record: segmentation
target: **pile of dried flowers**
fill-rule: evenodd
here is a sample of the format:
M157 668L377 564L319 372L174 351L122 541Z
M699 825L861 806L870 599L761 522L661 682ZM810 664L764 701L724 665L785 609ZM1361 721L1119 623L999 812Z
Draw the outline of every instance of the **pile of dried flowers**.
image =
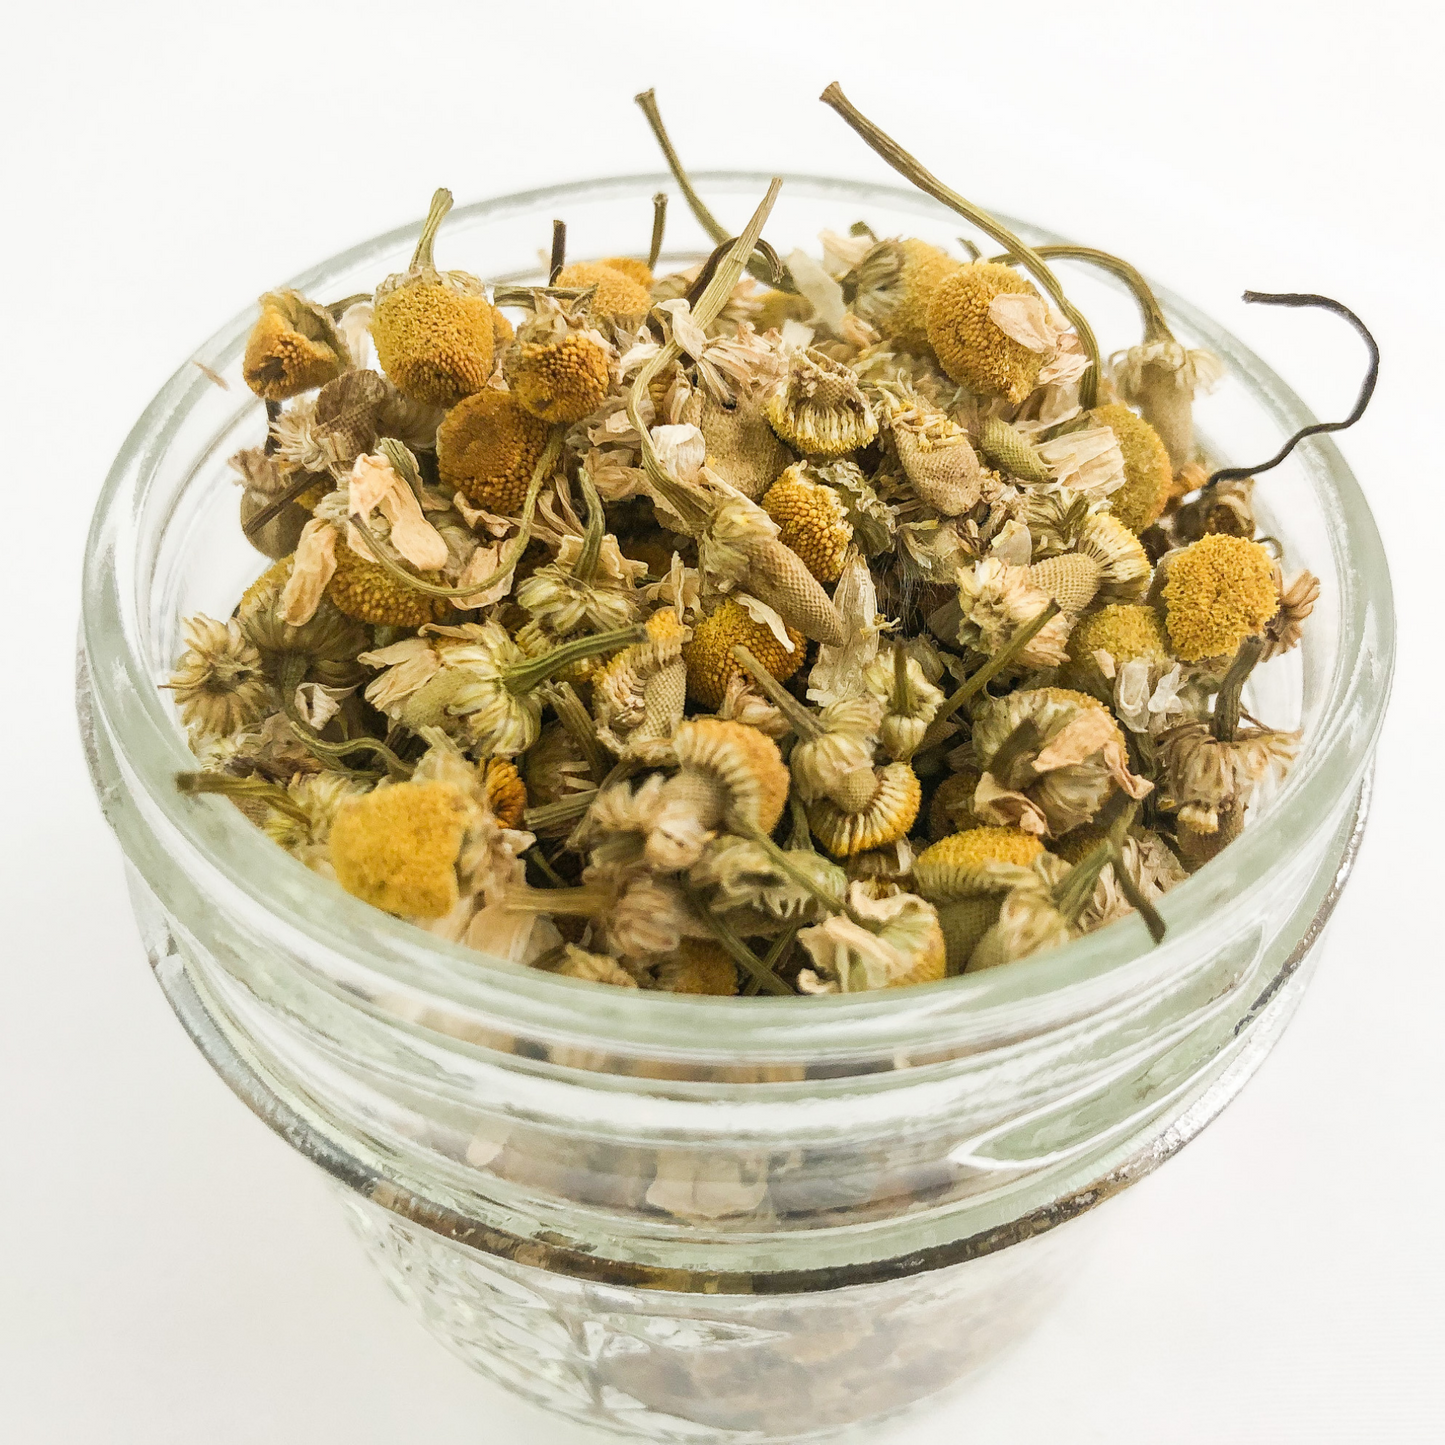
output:
M1161 936L1155 900L1237 837L1257 786L1290 763L1298 735L1257 724L1240 706L1251 667L1296 645L1319 590L1307 571L1286 578L1275 544L1256 539L1249 476L1206 477L1192 436L1191 399L1220 375L1217 359L1177 343L1147 285L1124 261L1086 248L1031 248L930 176L830 88L824 97L888 161L1000 244L1002 256L962 260L913 237L879 239L862 223L782 262L761 237L777 182L740 238L728 238L687 183L649 93L639 98L690 203L719 245L704 265L656 276L666 197L656 199L651 255L566 264L564 227L555 227L550 285L497 291L432 257L451 195L438 191L409 270L329 307L289 290L264 296L243 373L270 413L266 445L235 456L246 536L273 560L225 621L192 616L171 686L202 766L181 787L225 795L294 857L376 907L493 956L604 984L702 994L859 992L1002 965L1137 912ZM1131 286L1145 318L1141 342L1107 361L1049 267L1056 256L1105 266Z

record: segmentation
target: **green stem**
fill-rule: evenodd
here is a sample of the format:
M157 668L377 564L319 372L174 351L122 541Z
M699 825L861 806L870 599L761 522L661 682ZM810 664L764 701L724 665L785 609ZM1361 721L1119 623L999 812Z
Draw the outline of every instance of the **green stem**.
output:
M649 271L655 270L661 251L665 232L668 197L666 192L658 192L652 197L653 209L653 222L647 263Z
M493 289L493 306L516 306L535 309L537 296L546 296L559 300L578 302L589 300L598 289L597 283L582 287L499 285Z
M503 668L499 675L504 687L515 696L528 692L567 666L594 656L648 640L649 635L643 625L637 625L573 639L563 643L541 656Z
M1162 943L1168 928L1151 900L1146 898L1125 865L1122 850L1114 844L1113 859L1115 876L1120 888L1129 904L1143 919L1155 944Z
M387 555L380 541L358 514L352 514L349 520L357 529L377 563L396 579L427 595L445 598L462 598L474 596L497 584L516 566L530 539L533 518L542 485L554 467L561 450L565 427L555 426L533 473L524 502L517 535L504 551L498 568L487 577L468 587L451 587L430 583L405 570Z
M890 707L894 714L901 717L912 717L917 704L908 671L908 655L906 647L900 642L894 646L894 673Z
M804 740L815 740L824 736L825 730L811 712L789 693L762 666L746 646L738 645L733 648L733 658L748 672L770 702L779 709L797 735Z
M412 258L410 269L413 273L423 274L436 271L433 256L434 241L441 222L453 206L453 195L447 188L440 188L435 191Z
M567 885L564 879L557 872L538 845L534 845L523 853L523 857L534 863L554 888L565 888Z
M1080 404L1086 411L1096 406L1100 367L1099 345L1086 319L1069 301L1056 277L1041 256L986 212L946 186L863 115L848 101L837 82L831 83L820 96L886 162L915 185L973 223L1004 247L1017 262L1029 270L1074 325L1092 363L1080 383Z
M1060 610L1058 603L1052 600L1041 612L1013 636L1003 648L966 679L959 687L941 706L920 746L919 752L941 741L941 727L958 709L983 689L986 684L1009 666L1028 643Z
M241 778L223 774L203 772L180 772L175 775L177 790L185 796L220 795L230 798L256 800L302 824L310 823L307 812L291 798L287 790L275 783L258 778Z
M1076 926L1079 918L1093 896L1104 867L1113 861L1118 851L1113 841L1105 840L1092 849L1069 873L1053 892L1054 906L1071 926Z
M357 293L327 304L325 308L331 315L334 320L338 320L354 305L372 301L374 293Z
M294 653L286 656L281 666L278 688L284 713L294 734L311 753L329 766L357 780L372 781L374 776L347 767L340 761L361 751L369 751L381 757L390 776L405 780L412 776L414 769L382 741L366 737L331 743L324 741L300 713L295 704L295 693L304 680L309 665L305 654Z
M585 586L591 586L596 575L604 533L605 519L605 510L588 470L584 465L579 472L579 482L587 507L587 521L582 543L573 571L573 577Z
M275 497L256 512L243 526L243 533L249 539L305 491L318 484L319 479L315 474L303 471Z
M791 950L803 925L798 922L787 927L773 942L763 960L763 966L769 973L776 974L779 965ZM759 992L760 980L756 976L748 979L741 990L742 994L750 996Z

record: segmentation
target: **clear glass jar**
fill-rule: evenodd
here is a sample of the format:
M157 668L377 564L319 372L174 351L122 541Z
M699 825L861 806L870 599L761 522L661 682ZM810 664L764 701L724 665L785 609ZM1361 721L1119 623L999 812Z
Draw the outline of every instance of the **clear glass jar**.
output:
M135 909L159 981L198 1047L260 1117L338 1180L372 1257L443 1342L500 1383L562 1414L644 1439L793 1440L899 1410L938 1390L1018 1335L1042 1306L1085 1232L1074 1220L1158 1165L1216 1115L1266 1054L1295 1007L1363 825L1370 763L1388 691L1394 642L1388 575L1377 532L1355 481L1327 438L1307 443L1257 491L1267 527L1324 585L1304 646L1261 671L1254 704L1271 723L1305 729L1299 761L1238 842L1162 902L1169 937L1156 949L1136 919L1014 966L893 993L800 999L713 999L611 990L513 966L438 941L367 907L293 862L223 801L181 799L172 775L194 764L164 692L183 614L225 615L264 561L241 538L225 458L264 436L264 412L239 379L248 312L205 345L148 407L118 457L95 515L87 562L78 703L96 787L126 856ZM446 222L445 261L493 279L535 279L554 215L567 218L574 255L634 253L646 242L657 175L562 187L463 207ZM1224 458L1266 457L1309 414L1261 360L1185 304L1163 297L1180 339L1218 352L1229 378L1197 411L1207 445ZM787 180L766 233L781 253L856 222L949 244L957 219L914 191L796 176ZM414 226L354 248L293 283L321 299L362 291L407 262ZM1108 349L1138 336L1134 304L1104 277L1070 266L1067 283ZM716 210L740 223L768 178L727 173L698 177ZM709 245L674 194L664 265L696 259Z

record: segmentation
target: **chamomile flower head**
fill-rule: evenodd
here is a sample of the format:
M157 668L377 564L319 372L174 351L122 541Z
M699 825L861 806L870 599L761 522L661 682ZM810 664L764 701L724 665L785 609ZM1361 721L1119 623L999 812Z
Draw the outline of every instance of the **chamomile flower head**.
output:
M878 432L878 419L850 368L813 348L793 353L784 382L766 402L766 415L777 437L800 454L828 459L842 456L868 444Z
M881 240L861 259L852 276L855 292L851 306L857 315L885 337L906 351L921 352L929 347L927 320L929 305L940 284L963 264L932 245L917 238Z
M810 476L806 464L799 463L788 468L769 489L760 502L763 509L778 525L778 539L798 555L811 573L821 583L830 587L838 582L853 534L845 503L835 490Z
M1008 335L990 315L990 304L999 296L1012 294L1037 295L1034 287L1010 267L999 263L974 262L960 265L940 282L930 299L927 315L928 340L947 376L982 396L1001 397L1014 404L1022 402L1035 387L1044 358Z
M1094 421L1107 427L1114 432L1124 459L1125 484L1109 495L1109 511L1136 536L1162 515L1171 490L1173 469L1167 449L1155 429L1125 405L1114 403L1097 408L1092 414Z
M651 306L650 283L644 285L614 262L576 262L563 267L554 284L561 287L596 287L588 306L594 315L637 323Z
M1274 562L1266 548L1256 541L1213 533L1168 557L1166 581L1162 590L1169 638L1175 654L1188 663L1232 654L1246 637L1262 632L1279 610L1280 598L1274 579Z
M259 652L235 619L223 622L198 614L184 620L181 630L186 646L168 683L187 727L200 736L228 736L259 720L273 709L273 696Z
M743 673L734 656L734 647L746 646L775 680L785 681L800 669L806 653L806 642L801 633L787 627L788 647L781 644L766 623L756 622L738 601L727 597L713 612L696 623L691 641L683 647L688 696L702 708L716 708L722 703L730 681Z
M336 378L353 362L329 312L293 290L266 293L260 299L260 316L249 335L241 368L248 387L265 401L278 402L322 386Z
M513 392L487 387L462 400L447 412L436 434L438 476L444 485L461 491L473 504L499 515L513 515L520 511L532 477L547 447L549 425L522 406Z

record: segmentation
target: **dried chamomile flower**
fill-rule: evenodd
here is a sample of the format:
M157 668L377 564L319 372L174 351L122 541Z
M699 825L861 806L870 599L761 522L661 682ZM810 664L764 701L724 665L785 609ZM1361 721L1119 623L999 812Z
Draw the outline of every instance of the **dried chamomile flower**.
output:
M914 406L893 409L889 415L890 436L906 476L920 500L944 516L958 516L974 507L983 498L984 474L965 430L943 413Z
M440 728L479 755L514 757L538 740L542 703L535 690L545 679L576 660L615 650L640 639L640 628L577 638L537 658L529 658L497 621L453 627L428 626L426 634L360 655L361 663L385 669L365 690L370 703L415 733L426 727Z
M406 585L377 563L360 557L347 546L335 550L335 570L326 587L326 596L347 616L370 624L414 628L444 618L450 610L446 601L428 595ZM436 582L441 579L434 573L423 580Z
M732 680L741 676L743 671L734 656L734 648L745 645L775 679L786 682L802 665L807 645L802 634L789 626L786 630L788 646L784 646L765 623L756 622L737 600L727 597L711 614L697 622L691 641L683 647L688 697L703 708L716 708L722 703Z
M361 796L367 789L339 772L324 771L319 773L297 773L287 784L287 796L295 811L267 810L262 826L271 839L312 870L328 877L334 877L330 853L330 833L338 812L346 800Z
M758 731L735 722L704 718L682 723L674 735L673 748L680 770L663 785L646 844L646 856L653 866L670 871L688 867L699 859L704 846L723 826L735 831L754 829L769 834L780 817L787 800L790 778L775 743Z
M1212 534L1169 556L1162 594L1166 608L1166 625L1174 653L1187 662L1232 654L1246 637L1260 633L1278 612L1280 600L1274 581L1274 562L1266 548L1253 540Z
M1096 512L1084 517L1075 534L1073 551L1057 554L1035 563L1028 569L1031 584L1057 601L1066 614L1076 617L1093 602L1107 603L1138 600L1147 591L1151 570L1148 555L1136 536L1109 512Z
M292 289L266 293L259 299L260 317L249 335L241 367L246 384L258 397L269 402L279 402L326 384L352 365L352 359L329 311Z
M761 507L778 525L778 539L797 554L814 577L825 586L833 586L839 579L853 534L845 502L831 487L816 479L816 475L805 462L787 468L762 498Z
M965 968L965 972L976 972L1006 964L1067 942L1079 933L1077 914L1073 908L1065 912L1059 896L1071 875L1070 864L1043 852L1035 861L1027 879L1008 891L1000 906L998 919L977 944Z
M808 806L808 818L814 834L827 850L836 857L845 857L884 846L906 835L914 825L921 803L921 784L907 762L893 762L873 771L874 790L863 808L844 810L830 797L824 795Z
M456 867L463 840L467 810L464 795L448 784L407 782L379 789L344 802L333 820L330 837L332 861L338 883L350 893L388 912L407 918L438 919L453 911L460 898Z
M550 296L538 295L536 314L519 328L515 341L505 357L504 373L521 407L549 424L571 424L596 411L607 398L611 377L611 351L606 340L581 317Z
M594 630L616 629L637 619L642 599L635 584L645 573L644 565L623 557L615 537L593 533L587 536L566 535L560 541L555 560L539 567L514 589L516 603L531 615L549 637L566 637L584 626ZM600 528L600 507L595 515Z
M449 190L436 191L408 271L388 277L376 290L371 330L382 371L406 398L429 406L450 407L485 386L493 368L494 346L493 312L476 277L460 271L443 272L434 267L433 250L437 230L453 204Z
M589 309L596 315L636 325L651 307L650 282L644 284L621 268L619 262L609 262L576 262L563 267L553 284L562 287L596 287L595 291L588 303Z
M590 793L595 784L588 760L571 734L562 724L554 722L544 726L538 740L524 755L524 770L527 794L534 806L542 807L582 793Z
M570 942L563 945L563 959L553 971L560 976L584 980L613 986L639 988L639 982L614 957L587 951Z
M1135 800L1148 794L1153 784L1129 772L1127 745L1113 714L1096 699L1068 689L1050 687L1017 691L981 704L976 711L972 743L982 774L975 796L974 809L985 821L1042 836L1059 836L1092 819L1117 786Z
M360 454L371 450L377 439L377 416L390 391L384 379L372 370L349 370L321 388L315 397L299 399L277 417L270 429L278 458L290 469L338 477L346 473Z
M752 839L725 834L709 842L688 872L689 883L706 896L709 908L723 916L741 937L775 934L787 925L817 923L829 914L823 898L843 899L848 881L842 869L807 846L784 849L780 860L772 851Z
M764 398L759 394L738 395L730 406L704 395L700 404L697 422L706 446L707 465L732 486L752 500L759 500L793 461L793 454L778 438L767 418Z
M965 764L949 775L937 786L930 801L928 815L928 834L931 840L939 841L953 833L965 831L983 825L983 820L973 811L973 801L981 774L978 768Z
M1261 662L1290 650L1300 643L1304 621L1310 616L1320 595L1321 588L1320 579L1307 570L1302 570L1285 587L1281 570L1276 563L1275 581L1280 600L1278 612L1265 626L1266 645L1261 657Z
M239 511L243 531L251 545L269 558L278 559L294 551L310 514L299 498L290 500L268 520L256 525L254 519L273 504L290 485L293 479L282 467L276 457L259 448L250 448L238 452L228 460L228 465L236 474L243 488Z
M662 759L670 750L671 740L685 713L687 677L682 648L690 635L672 608L661 608L645 623L649 640L629 646L595 671L592 677L592 705L600 742L617 754Z
M1266 728L1243 727L1229 740L1219 740L1206 722L1187 722L1165 732L1157 739L1161 775L1159 807L1177 814L1181 823L1202 834L1219 830L1222 812L1238 811L1241 815L1260 781L1283 773L1296 753L1301 734Z
M545 452L550 432L547 423L521 406L513 392L489 387L468 396L447 412L436 434L438 476L445 486L457 489L478 506L502 516L515 515L521 508L534 473Z
M992 304L1000 295L1038 295L1033 285L1007 265L981 262L962 264L938 284L927 307L927 339L948 377L984 396L999 396L1014 404L1024 401L1037 382L1044 358L1041 352L1027 348L1008 334L992 316Z
M937 981L945 972L945 945L934 908L916 895L900 893L874 899L862 883L850 884L848 901L853 918L840 913L799 933L798 938L814 966L799 973L799 990L810 993L856 992Z
M357 660L358 655L370 642L369 632L323 596L309 618L299 625L286 621L283 600L294 563L290 557L278 560L244 592L236 616L247 637L261 653L268 675L280 685L284 677L294 678L293 687L306 678L335 688L352 687L365 675Z
M731 997L738 992L737 968L731 957L721 945L712 940L684 938L678 957L665 960L654 969L655 986L661 990L674 993Z
M867 691L884 706L879 731L879 741L890 757L897 761L908 761L918 748L944 700L944 693L929 680L921 663L904 644L895 643L890 654L881 655L863 669L862 682Z
M1049 605L1051 594L1033 581L1034 568L1012 566L990 556L958 570L956 577L958 593L958 618L954 641L992 657L1007 646L1024 627L1038 617ZM1019 667L1055 667L1066 660L1070 621L1066 611L1051 618L1026 644L1013 660Z
M1092 415L1094 421L1109 428L1116 436L1124 464L1125 484L1109 495L1109 511L1136 535L1159 519L1170 495L1173 471L1168 451L1154 428L1127 407L1119 403L1096 408Z
M811 347L791 355L786 380L766 402L766 416L780 439L801 454L826 458L840 457L869 443L878 432L878 421L852 370Z
M1068 643L1069 661L1063 679L1067 685L1089 693L1106 702L1112 701L1118 670L1122 665L1142 659L1151 663L1166 664L1171 656L1168 641L1158 614L1152 606L1137 604L1110 604L1082 618L1075 627Z
M198 614L182 621L182 635L186 646L168 683L187 727L199 736L228 736L266 716L276 705L263 665L261 655L235 619L223 622Z
M946 946L949 973L962 973L980 939L997 922L1004 893L1028 880L1033 862L1044 852L1040 840L1017 829L1004 827L979 827L945 837L927 849L915 860L913 874L917 892L936 907Z
M929 304L940 283L963 264L927 242L914 238L880 240L866 253L844 285L853 291L851 306L860 318L898 346L917 353L929 347L927 320Z
M1127 917L1135 911L1118 875L1121 864L1136 892L1152 903L1188 877L1188 872L1158 833L1138 827L1121 841L1119 857L1103 868L1092 897L1079 916L1079 927L1086 933ZM1059 854L1072 864L1083 863L1090 853L1104 839L1104 835L1090 825L1076 830L1060 843Z
M1173 469L1191 460L1194 452L1192 401L1196 395L1210 392L1223 377L1223 366L1211 352L1187 349L1170 336L1146 336L1145 342L1110 358L1111 374L1122 399L1138 406L1167 449Z

